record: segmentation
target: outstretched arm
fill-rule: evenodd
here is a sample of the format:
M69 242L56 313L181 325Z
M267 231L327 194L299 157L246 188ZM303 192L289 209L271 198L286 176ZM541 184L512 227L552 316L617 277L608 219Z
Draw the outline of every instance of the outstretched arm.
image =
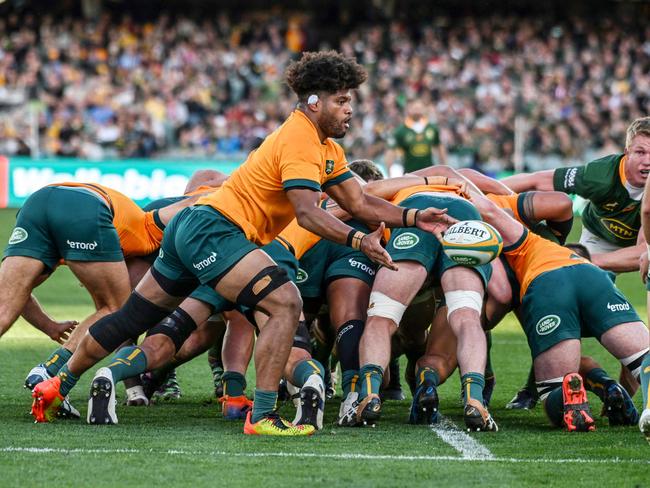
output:
M56 342L62 344L68 339L69 335L75 328L78 323L77 321L68 321L58 322L52 319L42 308L34 295L31 295L21 314L24 319L33 326L47 335Z
M501 182L515 192L519 193L532 190L545 191L550 191L554 190L553 179L554 170L546 170L532 173L521 173L502 179Z
M499 195L509 195L514 193L510 188L500 181L489 177L475 170L467 168L457 170L459 173L470 181L479 188L482 192Z
M504 246L509 246L516 243L520 238L525 230L523 225L511 217L504 211L498 207L491 201L483 195L472 192L470 200L476 207L485 221L494 226L499 232L503 239Z

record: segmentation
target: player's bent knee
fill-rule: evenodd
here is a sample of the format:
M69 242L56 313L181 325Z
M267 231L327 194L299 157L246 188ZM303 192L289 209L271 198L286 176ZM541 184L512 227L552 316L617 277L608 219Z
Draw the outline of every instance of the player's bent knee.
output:
M258 304L276 290L286 283L290 282L289 276L285 270L275 265L264 268L249 281L240 292L236 300L238 304L246 306L252 309L257 308ZM296 291L296 297L288 296L289 301L285 303L285 306L292 307L300 307L300 298ZM283 296L279 296L277 293L273 295L274 300L270 300L270 302L282 302Z
M380 292L372 291L369 298L369 306L367 314L368 318L375 316L389 319L393 321L397 327L399 326L407 306L395 300Z
M169 311L158 306L142 297L138 293L133 292L122 308L117 311L102 318L89 328L88 333L102 348L109 352L115 350L126 339L137 337L151 327L167 316Z
M175 348L175 352L177 352L193 331L197 329L197 325L193 318L182 308L177 308L171 313L147 332L147 338L158 335L162 335L170 339Z
M447 318L449 318L453 312L464 308L475 311L480 315L482 310L483 302L483 297L481 293L475 291L461 290L453 291L445 292L445 300L447 307Z

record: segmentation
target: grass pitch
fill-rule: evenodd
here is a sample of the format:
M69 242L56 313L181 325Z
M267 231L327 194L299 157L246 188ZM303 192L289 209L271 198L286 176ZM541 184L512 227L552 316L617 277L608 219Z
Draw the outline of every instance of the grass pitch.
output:
M176 403L141 408L118 406L119 426L88 426L82 421L63 421L35 426L29 413L30 395L21 385L28 370L49 355L55 344L22 321L0 340L0 467L3 486L57 485L62 486L203 485L247 486L428 486L439 484L450 486L595 486L646 486L650 484L650 448L636 427L610 428L604 419L597 418L597 432L586 434L571 434L550 428L540 407L530 412L510 412L503 407L525 380L530 364L530 357L523 333L512 317L494 331L493 361L498 380L491 409L501 432L465 435L457 426L463 426L457 374L441 387L441 411L447 420L445 428L407 425L409 401L385 403L382 420L376 428L341 429L334 425L340 399L326 403L326 428L310 439L251 438L242 434L242 424L223 421L211 399L212 381L205 356L179 369L179 378L184 397ZM60 319L80 319L92 312L91 301L67 269L61 269L36 292L41 302L51 314ZM619 277L619 286L635 305L642 317L646 317L645 292L636 273ZM598 358L612 375L618 374L618 364L594 340L585 340L584 352ZM71 394L71 401L84 413L91 373L85 375ZM0 240L5 243L13 225L13 211L0 211ZM600 410L600 400L590 394L594 415ZM281 412L291 419L294 410L285 405ZM118 386L118 393L123 400L123 388ZM642 402L637 393L637 407Z

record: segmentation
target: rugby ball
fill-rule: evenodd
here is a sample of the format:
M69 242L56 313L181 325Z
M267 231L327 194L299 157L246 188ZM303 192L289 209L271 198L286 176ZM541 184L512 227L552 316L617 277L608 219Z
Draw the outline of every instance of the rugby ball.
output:
M476 266L489 263L499 255L503 247L503 241L501 236L495 228L485 222L478 220L467 220L458 222L449 227L443 236L442 243L444 251L449 258L459 264L467 266Z

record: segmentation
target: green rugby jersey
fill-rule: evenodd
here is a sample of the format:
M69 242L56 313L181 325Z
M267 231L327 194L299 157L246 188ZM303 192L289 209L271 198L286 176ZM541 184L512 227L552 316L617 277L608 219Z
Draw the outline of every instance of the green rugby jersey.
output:
M431 153L432 147L437 147L440 143L440 136L438 127L434 124L428 123L420 133L416 132L408 121L395 130L389 142L390 149L397 148L403 150L404 154L403 164L405 173L412 172L432 165L433 161Z
M582 220L584 227L597 236L618 246L625 247L635 245L640 227L640 208L643 192L643 188L634 187L627 182L624 170L625 158L624 154L614 154L593 161L583 166L558 168L554 171L553 184L555 190L571 194L576 194L588 200L582 216Z

